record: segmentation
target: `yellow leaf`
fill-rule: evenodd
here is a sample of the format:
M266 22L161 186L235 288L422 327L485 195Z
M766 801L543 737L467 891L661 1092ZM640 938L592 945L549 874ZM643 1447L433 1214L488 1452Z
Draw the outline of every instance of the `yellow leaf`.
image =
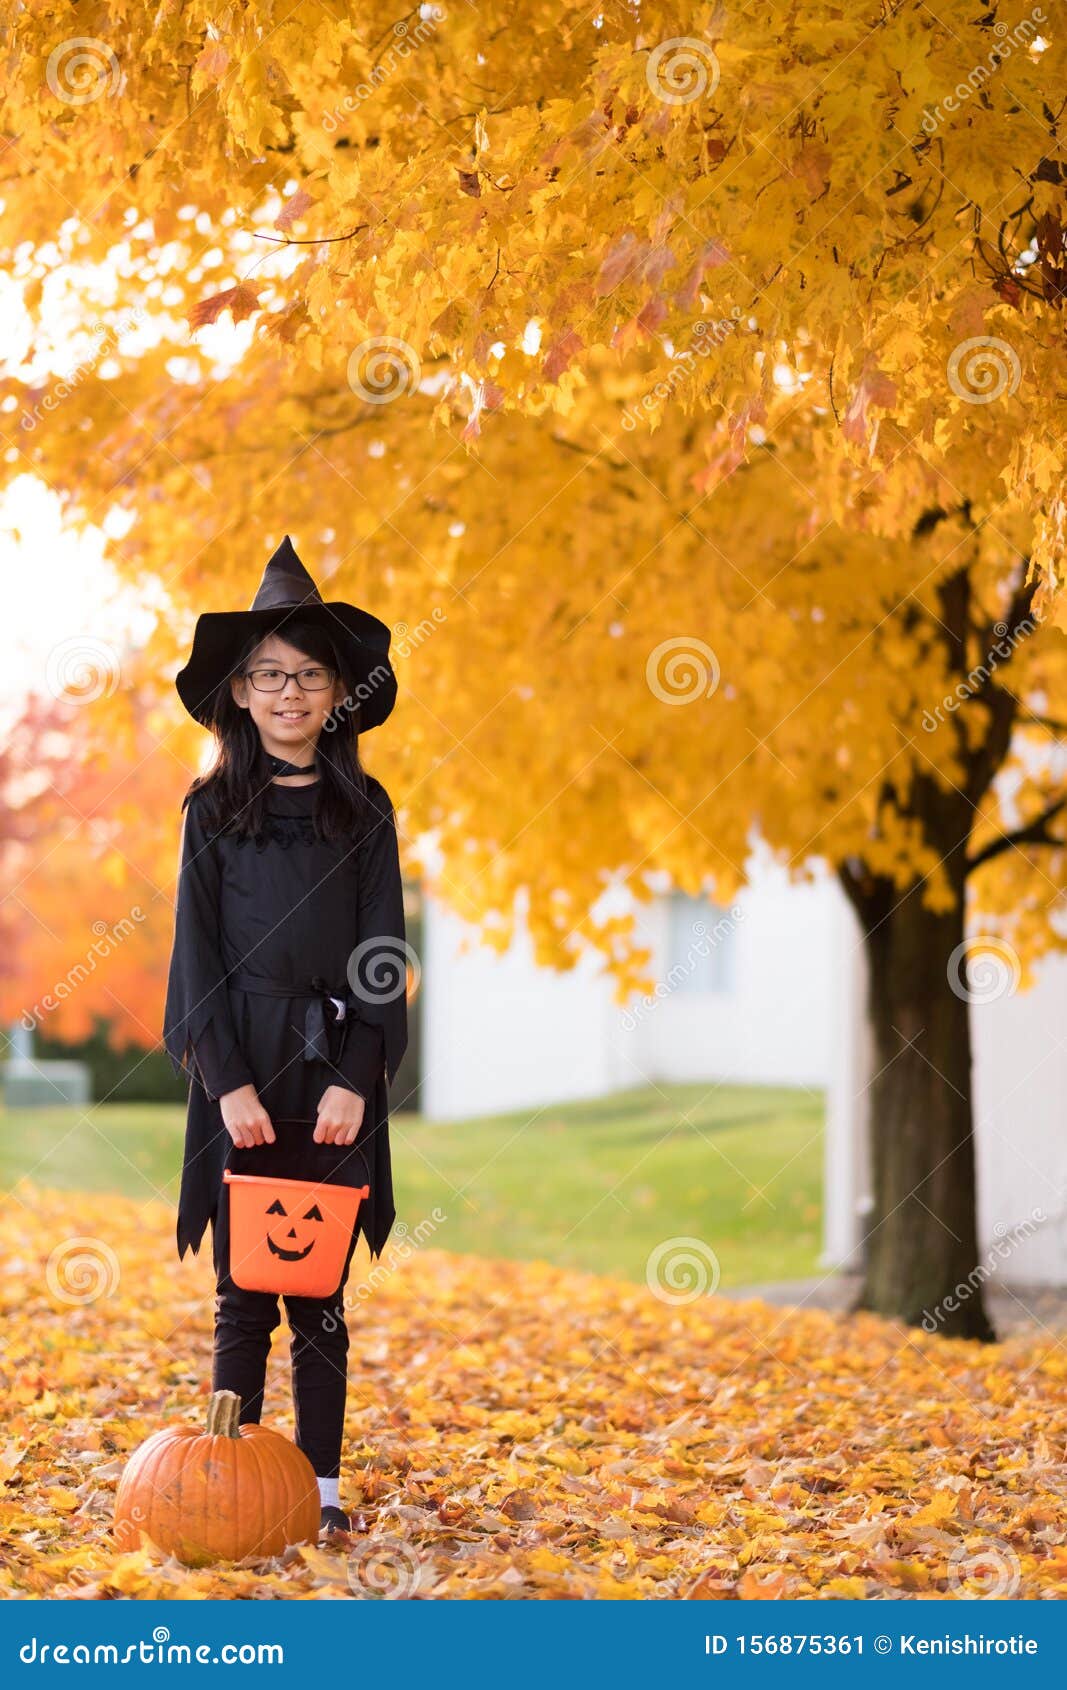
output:
M909 1516L907 1522L908 1526L937 1524L954 1516L958 1508L958 1494L954 1490L943 1488L936 1491L930 1502L916 1514Z

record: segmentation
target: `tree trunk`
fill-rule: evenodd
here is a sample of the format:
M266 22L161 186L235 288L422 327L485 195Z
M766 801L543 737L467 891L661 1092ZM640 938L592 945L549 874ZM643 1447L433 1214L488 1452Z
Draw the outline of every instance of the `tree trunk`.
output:
M991 1340L996 1337L985 1308L977 1238L977 1190L972 1111L972 1066L965 940L967 876L974 866L1013 843L1003 838L970 855L974 822L1011 748L1018 703L1011 688L973 677L1005 625L1016 643L1030 624L1035 586L1021 569L1003 622L992 622L972 593L971 559L961 557L959 567L938 583L936 618L909 604L904 625L944 645L949 675L964 685L963 708L951 712L947 728L961 771L958 780L936 776L923 756L886 781L879 796L878 822L895 817L899 836L918 828L952 896L952 907L940 913L923 904L924 884L901 890L856 856L840 865L840 879L863 925L869 968L869 1011L876 1049L869 1088L873 1210L867 1240L865 1281L856 1305L941 1334ZM939 508L926 512L914 532L927 533L946 514ZM977 721L963 712L970 698L981 704ZM958 514L973 523L967 500ZM1046 821L1030 838L1045 839Z
M864 922L870 982L869 1007L875 1046L874 1072L869 1085L871 1162L874 1206L869 1222L865 1281L855 1306L945 1334L990 1340L996 1337L984 1307L981 1278L977 1276L976 1174L973 1129L969 1006L964 996L967 976L962 951L951 968L950 960L965 938L965 894L961 875L955 908L941 914L923 906L921 886L902 894L881 884L880 895L857 899L855 885L849 889Z

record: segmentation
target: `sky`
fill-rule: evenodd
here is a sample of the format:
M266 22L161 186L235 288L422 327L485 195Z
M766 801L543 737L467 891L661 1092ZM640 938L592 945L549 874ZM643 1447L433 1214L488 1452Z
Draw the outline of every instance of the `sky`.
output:
M41 480L23 475L0 498L0 580L3 584L4 612L0 625L0 718L6 726L20 711L30 691L52 697L76 682L79 665L106 658L107 648L121 647L129 639L144 640L154 624L157 606L142 590L122 585L103 556L107 538L100 527L78 532L62 519L58 498Z
M102 524L79 529L63 515L57 494L33 474L19 476L0 496L0 577L4 590L4 614L0 621L0 730L11 724L32 689L45 696L80 694L90 669L109 670L109 649L144 640L168 605L163 589L122 583L105 559L108 537L119 542L130 524L117 510L103 517ZM116 256L114 273L58 262L43 279L41 303L32 320L23 303L23 288L31 271L0 278L0 338L9 372L44 386L91 365L101 377L111 374L85 322L95 314L113 316L120 289L120 257ZM196 332L196 344L221 374L241 358L251 337L251 325L223 321ZM133 355L159 337L168 321L166 289L160 284L158 321L143 312L127 313L118 346Z

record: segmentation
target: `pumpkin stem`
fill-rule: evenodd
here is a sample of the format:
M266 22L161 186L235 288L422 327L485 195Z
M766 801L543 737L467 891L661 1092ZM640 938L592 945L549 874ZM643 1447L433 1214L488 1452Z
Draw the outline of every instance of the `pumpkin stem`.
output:
M240 1436L239 1419L241 1399L239 1394L230 1390L219 1390L210 1396L207 1409L206 1432L210 1435L220 1435L236 1438Z

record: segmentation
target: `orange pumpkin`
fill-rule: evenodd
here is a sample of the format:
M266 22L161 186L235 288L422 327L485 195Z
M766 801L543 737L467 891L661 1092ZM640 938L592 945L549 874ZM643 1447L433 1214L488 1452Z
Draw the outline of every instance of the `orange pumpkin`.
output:
M150 1436L129 1459L119 1481L115 1503L114 1536L121 1550L138 1548L142 1533L186 1565L203 1566L216 1561L280 1555L288 1544L317 1541L320 1521L320 1498L314 1470L306 1454L280 1433L256 1424L239 1425L240 1396L224 1389L210 1396L205 1431L187 1423L165 1427Z

